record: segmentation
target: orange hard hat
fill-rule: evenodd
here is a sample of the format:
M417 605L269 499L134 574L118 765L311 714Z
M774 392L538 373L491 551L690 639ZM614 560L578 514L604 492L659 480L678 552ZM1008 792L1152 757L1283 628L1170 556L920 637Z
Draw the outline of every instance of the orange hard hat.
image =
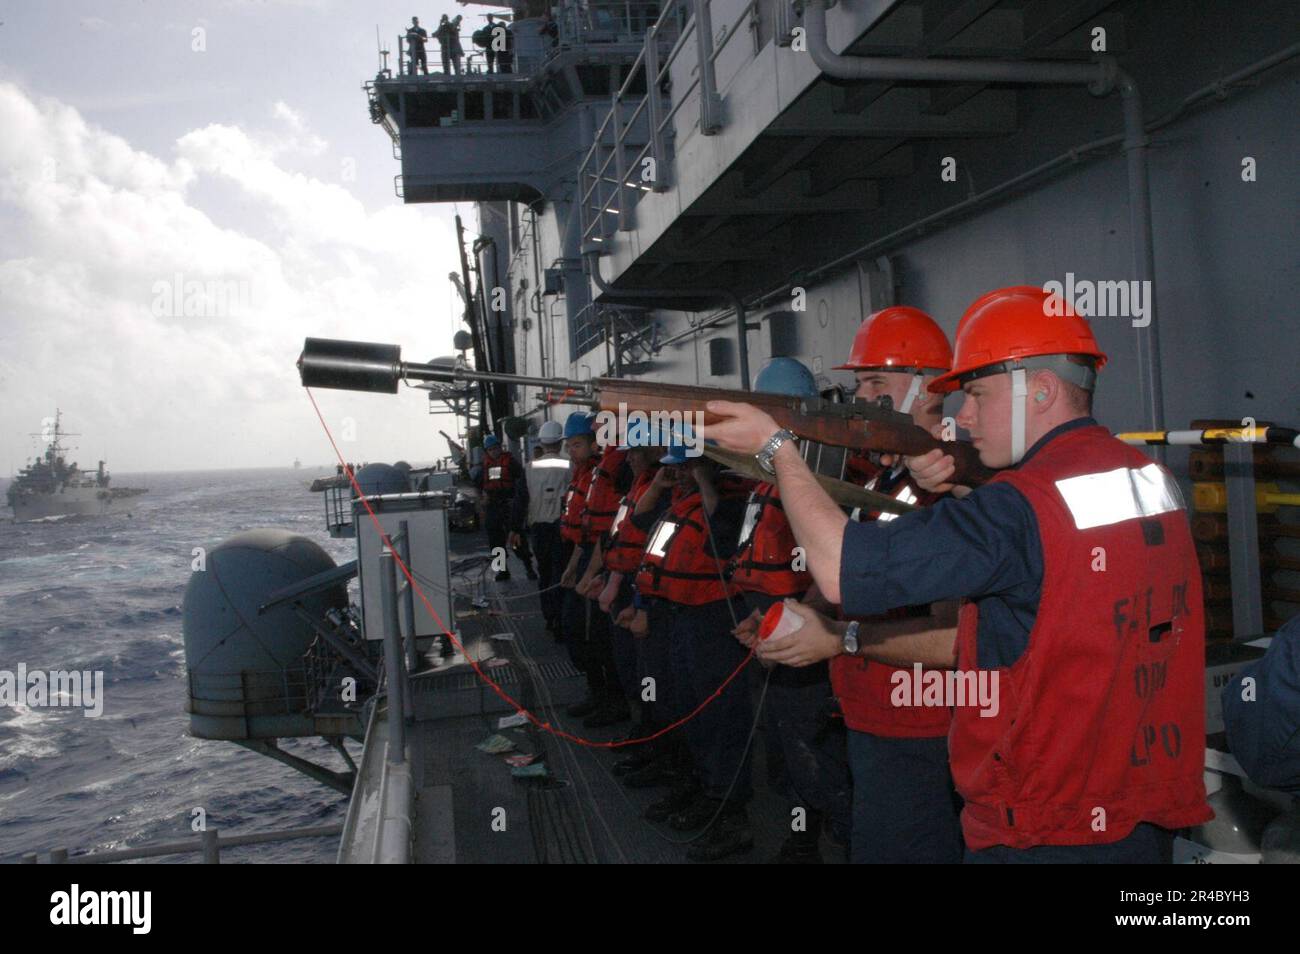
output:
M947 337L935 321L923 311L909 306L890 306L865 318L857 332L847 361L834 370L888 369L892 370L927 369L948 370L952 363L952 351Z
M1077 355L1092 358L1098 370L1106 363L1107 357L1100 350L1088 323L1060 296L1035 286L1014 286L989 292L976 300L960 319L955 338L955 358L950 372L929 382L931 392L950 392L959 388L963 377L986 367L992 373L1012 369L1003 365L1034 357L1061 355Z

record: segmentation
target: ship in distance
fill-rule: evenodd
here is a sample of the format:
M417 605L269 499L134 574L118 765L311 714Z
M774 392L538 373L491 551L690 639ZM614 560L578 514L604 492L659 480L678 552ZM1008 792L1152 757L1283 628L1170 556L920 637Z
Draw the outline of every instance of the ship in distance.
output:
M78 515L100 515L109 512L115 499L145 493L145 488L110 488L111 477L102 459L93 473L81 470L75 461L69 463L61 440L72 435L62 429L61 411L57 410L52 427L48 432L33 436L49 437L43 455L19 471L7 490L7 501L16 521L31 521L54 517Z

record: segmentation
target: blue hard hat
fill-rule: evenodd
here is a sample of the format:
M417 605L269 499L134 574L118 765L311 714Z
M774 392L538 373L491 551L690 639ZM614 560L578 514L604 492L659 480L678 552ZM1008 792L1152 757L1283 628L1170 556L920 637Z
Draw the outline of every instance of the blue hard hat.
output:
M593 425L594 415L581 411L573 411L565 421L563 436L566 440L572 437L585 436L594 436Z
M775 357L761 369L754 381L754 390L760 392L805 397L818 397L819 391L815 376L808 368L796 359L788 357Z
M500 439L494 434L489 434L484 438L483 445L484 449L489 449L497 447L500 445Z

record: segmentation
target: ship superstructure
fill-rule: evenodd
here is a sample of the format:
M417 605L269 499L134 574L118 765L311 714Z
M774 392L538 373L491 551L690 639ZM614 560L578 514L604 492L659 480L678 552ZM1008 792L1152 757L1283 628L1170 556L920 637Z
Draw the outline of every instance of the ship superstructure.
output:
M111 478L101 460L95 472L87 472L80 469L75 461L68 462L62 440L72 435L62 429L62 411L58 410L46 431L37 435L48 442L42 455L22 469L7 489L7 500L16 521L28 521L56 516L101 514L109 510L114 495L109 487Z

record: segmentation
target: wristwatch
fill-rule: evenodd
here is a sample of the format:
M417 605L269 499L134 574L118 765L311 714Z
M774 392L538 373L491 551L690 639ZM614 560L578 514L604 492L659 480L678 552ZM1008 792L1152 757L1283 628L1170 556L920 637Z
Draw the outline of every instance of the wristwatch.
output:
M849 655L856 655L859 649L858 632L860 624L858 620L850 620L842 638L843 652Z
M776 451L787 441L795 440L796 434L785 428L779 430L769 438L761 450L755 455L759 466L765 473L775 475L775 470L773 461Z

